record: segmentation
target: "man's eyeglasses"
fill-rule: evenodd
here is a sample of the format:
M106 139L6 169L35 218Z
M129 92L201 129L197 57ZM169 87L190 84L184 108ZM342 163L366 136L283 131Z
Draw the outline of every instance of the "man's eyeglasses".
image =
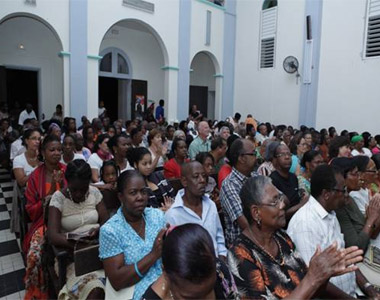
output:
M284 152L286 153L278 153L276 156L277 158L282 157L290 157L293 155L289 152Z
M366 169L365 172L368 173L372 173L377 174L378 172L378 170L376 170Z
M347 186L346 186L342 189L332 188L333 191L340 192L344 194L347 194L348 193Z
M264 203L260 204L263 206L267 206L279 208L282 202L283 203L285 199L285 198L284 194L279 194L273 198L271 203Z

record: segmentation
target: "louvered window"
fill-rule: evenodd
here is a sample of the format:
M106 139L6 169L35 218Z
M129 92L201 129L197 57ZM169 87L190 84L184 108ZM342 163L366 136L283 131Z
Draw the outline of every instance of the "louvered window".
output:
M260 41L260 68L273 68L275 59L275 47L277 24L277 1L270 0L272 1L264 1L263 8L261 15Z
M368 14L367 33L366 44L366 57L373 57L380 56L380 0L369 0Z

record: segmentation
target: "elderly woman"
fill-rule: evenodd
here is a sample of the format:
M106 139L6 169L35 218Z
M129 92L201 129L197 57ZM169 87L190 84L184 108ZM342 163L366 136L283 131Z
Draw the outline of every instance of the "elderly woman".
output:
M351 152L352 156L364 155L369 157L370 159L372 155L372 153L368 148L364 147L364 139L362 135L356 135L351 138L351 142L353 146L353 150Z
M162 274L161 263L161 254L165 223L164 215L160 210L146 207L148 202L148 195L144 178L137 171L129 170L121 174L118 180L118 197L122 204L115 215L104 224L100 230L100 257L103 261L104 269L111 285L116 291L126 288L134 286L133 299L140 300L142 296L148 288Z
M282 230L286 223L284 198L272 184L270 178L262 176L257 176L247 180L242 189L240 195L242 202L244 214L250 224L235 241L230 249L228 257L229 265L234 276L242 297L248 299L280 298L293 299L311 299L320 289L325 290L326 296L331 297L332 295L326 292L330 285L324 286L327 280L332 276L353 271L357 267L345 267L360 260L361 251L357 251L357 247L348 248L343 251L337 249L335 244L324 250L317 249L308 267L295 250L294 244L288 235Z
M28 299L38 298L36 299L43 299L47 297L47 286L43 279L44 278L41 267L42 247L44 240L44 231L45 229L43 215L43 208L49 200L52 194L66 185L66 182L63 176L66 166L60 163L62 149L61 145L60 138L54 135L50 135L45 138L42 144L42 154L44 158L44 163L37 168L30 174L25 192L26 204L25 208L32 222L29 230L23 242L23 252L27 255L26 264L25 289L26 290L25 297Z
M102 194L94 187L90 186L91 176L91 168L83 159L78 159L69 163L66 170L65 175L67 182L67 187L54 193L51 199L49 208L48 229L48 237L51 244L59 247L66 248L72 251L75 246L75 241L68 238L68 233L86 233L89 239L97 237L99 230L99 225L106 221L107 214L106 209L102 201ZM99 299L104 297L104 288L105 280L104 271L97 271L77 277L74 270L74 263L68 264L66 275L67 279L66 284L61 290L57 299Z
M197 224L186 224L174 227L166 237L163 246L162 254L163 274L159 279L148 288L143 297L144 300L157 299L232 299L236 300L240 299L234 279L225 263L216 257L212 240L208 232L201 226Z

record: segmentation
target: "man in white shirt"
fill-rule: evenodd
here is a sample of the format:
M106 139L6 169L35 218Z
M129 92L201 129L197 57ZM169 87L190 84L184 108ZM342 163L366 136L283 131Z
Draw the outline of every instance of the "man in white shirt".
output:
M181 179L184 189L178 191L175 201L169 210L166 212L165 216L167 223L178 226L183 224L190 223L199 224L208 231L213 241L216 254L217 256L225 258L227 254L227 250L225 246L225 241L221 224L215 203L205 194L206 180L206 174L202 165L197 160L183 165L181 172L182 176Z
M308 263L319 245L323 250L330 246L333 242L337 242L340 249L345 248L344 238L338 221L334 211L335 210L345 205L347 194L343 173L337 169L327 165L322 165L315 170L311 178L311 194L308 202L296 212L289 222L287 232L295 244L298 251L306 263ZM355 273L349 273L339 276L331 278L330 282L343 291L353 297L357 295L362 295L362 291L371 297L377 296L375 290L370 288L371 284L364 277L358 269Z
M31 104L29 103L26 104L26 109L21 112L19 118L18 123L21 127L23 125L25 120L30 119L37 119L36 115Z

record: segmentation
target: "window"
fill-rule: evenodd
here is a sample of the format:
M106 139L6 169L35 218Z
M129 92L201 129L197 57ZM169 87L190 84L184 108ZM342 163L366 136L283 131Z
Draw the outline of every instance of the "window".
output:
M103 50L100 55L103 56L100 62L99 69L99 74L100 76L116 78L125 79L131 79L131 66L127 56L121 49L115 48L108 48Z
M367 32L365 50L365 57L373 57L380 56L380 0L370 0L367 15Z
M265 0L263 4L263 6L262 10L268 9L274 7L278 6L277 5L277 0Z
M263 4L263 8L261 14L260 39L260 52L259 50L260 58L260 68L273 68L275 60L275 46L277 26L277 0L265 0Z

